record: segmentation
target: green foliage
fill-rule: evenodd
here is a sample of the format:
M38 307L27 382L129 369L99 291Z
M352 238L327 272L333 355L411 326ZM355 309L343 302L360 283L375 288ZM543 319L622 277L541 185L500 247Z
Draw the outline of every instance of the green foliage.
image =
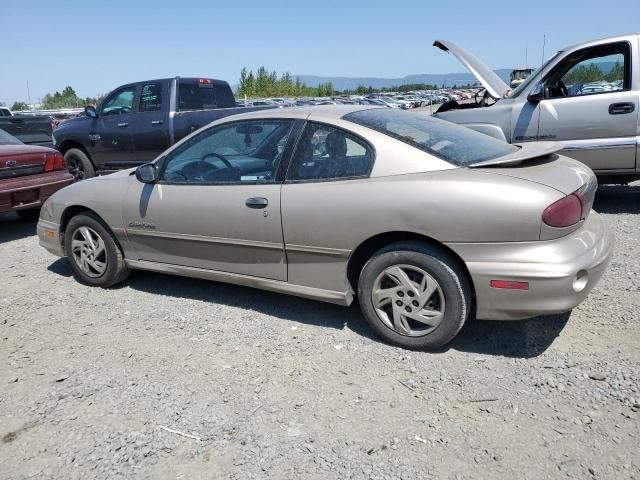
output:
M48 93L43 99L41 108L45 110L65 108L72 108L83 107L87 105L94 104L98 101L96 98L89 97L85 98L78 97L75 91L71 86L68 86L61 92L56 91L53 95Z
M566 85L572 85L576 83L585 83L601 81L605 79L604 74L596 64L592 63L588 65L578 65L574 67L564 76L563 81Z
M311 96L315 97L332 96L336 93L331 82L318 85L316 88L309 87L302 82L299 78L293 78L289 72L285 72L280 75L275 71L269 72L265 67L261 66L256 72L250 71L245 67L241 69L239 83L236 93L238 97L258 98L289 97L294 97Z
M27 110L29 109L28 105L24 102L21 102L18 101L14 102L11 108L12 111L22 111Z
M365 95L383 92L404 92L418 90L428 90L437 89L435 85L421 83L405 84L397 86L381 88L373 88L372 86L360 85L354 90L336 91L331 82L321 83L316 87L308 87L298 78L293 79L290 73L286 72L278 76L275 71L269 73L265 67L261 66L255 73L245 67L240 72L239 84L236 91L237 97L260 98L289 97L330 97L341 94L354 94Z
M624 79L624 68L623 64L618 61L617 60L610 72L604 76L605 80L609 82L612 82Z

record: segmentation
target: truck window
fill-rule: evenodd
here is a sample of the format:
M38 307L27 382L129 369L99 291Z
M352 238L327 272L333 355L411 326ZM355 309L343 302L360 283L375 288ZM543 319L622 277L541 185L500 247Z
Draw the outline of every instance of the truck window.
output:
M112 94L102 105L102 115L115 115L132 113L136 87L128 87Z
M570 97L627 90L630 86L630 48L628 43L622 42L613 44L584 49L571 54L550 73L545 81L545 98Z
M213 109L218 107L214 87L212 83L204 84L199 84L196 80L190 81L181 80L179 86L179 110L194 110Z
M142 112L158 111L162 109L162 83L155 83L153 84L146 84L142 86L139 107L139 111Z

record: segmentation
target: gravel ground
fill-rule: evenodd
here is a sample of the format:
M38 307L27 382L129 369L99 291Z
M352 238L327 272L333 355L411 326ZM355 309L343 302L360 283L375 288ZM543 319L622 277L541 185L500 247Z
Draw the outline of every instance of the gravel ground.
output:
M53 257L38 246L33 223L22 222L13 215L0 215L0 328L3 365L0 374L0 478L129 479L167 478L446 479L639 478L640 282L639 278L640 184L627 187L604 187L595 204L617 236L616 255L606 275L587 300L570 314L509 323L471 321L449 347L435 354L410 352L385 345L371 335L356 307L346 308L240 287L142 272L134 273L122 287L109 290L87 288L73 281L67 261Z

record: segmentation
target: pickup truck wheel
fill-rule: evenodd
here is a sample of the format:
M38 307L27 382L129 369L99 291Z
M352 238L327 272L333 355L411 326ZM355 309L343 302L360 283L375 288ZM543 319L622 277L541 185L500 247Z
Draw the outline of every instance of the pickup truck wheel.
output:
M123 254L112 233L102 222L98 217L90 213L82 213L75 216L69 221L65 233L65 250L72 268L76 280L86 285L107 288L124 280L130 272L125 263Z
M75 181L78 181L96 176L95 170L89 158L82 150L73 148L67 151L64 155L65 162L68 170L74 177Z

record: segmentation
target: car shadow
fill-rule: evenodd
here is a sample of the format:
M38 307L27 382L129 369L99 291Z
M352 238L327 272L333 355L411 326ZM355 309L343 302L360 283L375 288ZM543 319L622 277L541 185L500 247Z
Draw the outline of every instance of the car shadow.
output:
M599 186L593 207L594 210L600 213L615 214L636 214L640 213L640 184L633 184L635 185L617 186L609 185Z
M36 234L36 229L37 221L27 221L20 219L14 212L9 212L7 213L0 213L0 243L2 243L22 239Z
M451 349L465 352L515 358L531 358L539 356L547 350L562 331L570 318L571 312L561 314L541 316L525 320L514 321L476 320L469 321L454 340L442 349L441 353Z
M347 328L357 334L374 341L382 342L367 325L356 302L347 308L340 306L252 288L186 277L175 277L178 281L169 281L168 275L135 270L126 282L114 288L131 288L142 292L219 304L256 311L268 315L305 324L341 330ZM511 322L473 320L468 322L455 339L449 345L436 351L442 354L448 350L517 358L531 358L542 354L553 342L567 323L570 313ZM72 277L72 269L64 257L49 265L48 270L64 277Z

